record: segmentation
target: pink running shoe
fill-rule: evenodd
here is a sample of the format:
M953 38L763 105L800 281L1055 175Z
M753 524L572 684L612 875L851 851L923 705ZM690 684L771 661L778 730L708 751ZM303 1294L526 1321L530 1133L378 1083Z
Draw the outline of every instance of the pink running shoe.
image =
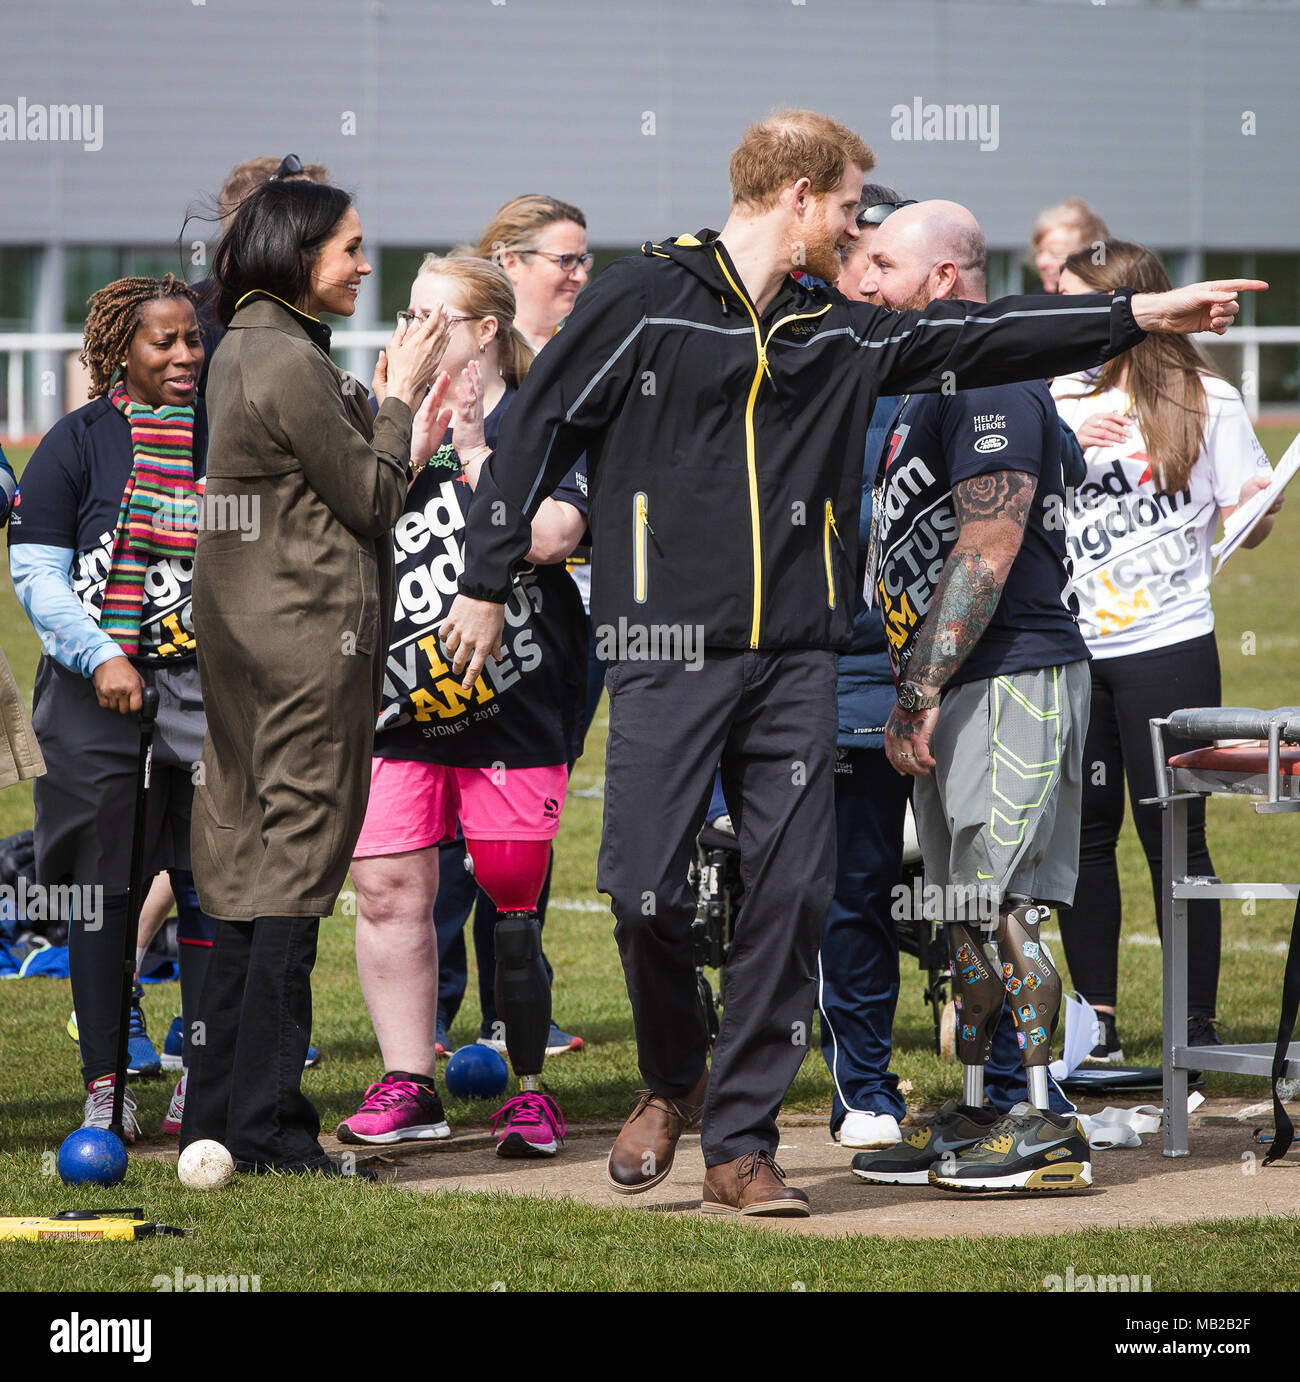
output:
M557 1104L550 1096L534 1092L522 1092L506 1102L489 1120L497 1136L496 1155L504 1157L547 1157L555 1155L566 1131L565 1122Z
M439 1096L432 1086L386 1075L382 1081L369 1086L358 1112L338 1125L337 1134L340 1141L347 1143L388 1144L413 1140L443 1139L451 1135Z
M183 1075L177 1085L169 1105L168 1110L160 1126L160 1135L177 1136L181 1133L184 1105L187 1075Z

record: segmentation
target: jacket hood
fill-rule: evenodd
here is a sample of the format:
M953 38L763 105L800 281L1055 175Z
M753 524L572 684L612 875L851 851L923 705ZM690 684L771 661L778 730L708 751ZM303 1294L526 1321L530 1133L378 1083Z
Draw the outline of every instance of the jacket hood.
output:
M693 235L682 235L660 242L645 242L640 249L647 257L670 260L684 268L721 299L724 316L739 306L743 316L744 310L739 301L742 291L739 276L715 230L703 229ZM825 301L827 297L825 286L818 280L801 281L789 275L778 295L778 300L784 300L787 294Z

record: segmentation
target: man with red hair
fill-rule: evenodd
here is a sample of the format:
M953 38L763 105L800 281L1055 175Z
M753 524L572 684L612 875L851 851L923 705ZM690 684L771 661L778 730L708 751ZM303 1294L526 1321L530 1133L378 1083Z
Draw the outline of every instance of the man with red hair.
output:
M778 1109L808 1047L818 944L834 882L833 780L836 722L835 651L849 645L859 573L857 543L863 445L876 396L1040 378L1100 363L1140 340L1144 329L1224 331L1236 313L1236 291L1265 285L1239 280L1158 294L1006 299L987 305L948 301L901 313L854 301L792 272L833 280L837 250L858 238L854 215L873 154L851 130L814 111L783 111L750 128L731 159L733 206L723 229L650 245L612 265L591 284L520 390L468 516L465 570L441 636L467 688L498 646L513 570L529 548L529 516L585 450L592 496L592 625L611 653L604 826L597 887L611 895L646 1090L610 1151L608 1182L620 1193L644 1192L668 1175L680 1133L702 1115L706 1211L750 1215L807 1215L808 1195L787 1183L775 1159ZM746 894L727 969L726 1005L709 1072L707 1026L696 992L687 865L718 761L736 822Z

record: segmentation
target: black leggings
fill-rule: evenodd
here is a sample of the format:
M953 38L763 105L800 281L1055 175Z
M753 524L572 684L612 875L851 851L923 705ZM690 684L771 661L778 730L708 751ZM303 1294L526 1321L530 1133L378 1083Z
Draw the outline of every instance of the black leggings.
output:
M69 967L82 1061L82 1077L84 1084L114 1071L121 996L124 941L128 903L127 895L114 893L104 896L100 925L89 927L74 919L69 928ZM200 910L189 871L169 870L179 916L179 958L181 1005L188 1024L197 1009L208 958L213 921Z
M1124 784L1126 775L1134 823L1151 872L1157 928L1162 924L1162 815L1159 808L1138 803L1156 792L1148 721L1179 708L1217 706L1221 703L1220 666L1213 633L1149 652L1092 661L1091 719L1085 742L1079 876L1074 907L1059 911L1062 940L1074 985L1090 1003L1113 1007L1116 1002L1121 906L1116 847L1124 815ZM1189 1015L1214 1017L1220 958L1220 911L1218 901L1189 902ZM1206 843L1204 800L1189 803L1188 873L1204 875L1214 874ZM1202 746L1194 742L1165 738L1169 754Z

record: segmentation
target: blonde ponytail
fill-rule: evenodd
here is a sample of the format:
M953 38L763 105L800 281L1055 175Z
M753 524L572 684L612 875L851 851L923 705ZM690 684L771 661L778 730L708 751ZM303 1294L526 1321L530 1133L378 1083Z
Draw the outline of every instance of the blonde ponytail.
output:
M516 389L520 387L535 357L535 351L519 330L512 324L501 344L499 359L502 377L509 386Z

